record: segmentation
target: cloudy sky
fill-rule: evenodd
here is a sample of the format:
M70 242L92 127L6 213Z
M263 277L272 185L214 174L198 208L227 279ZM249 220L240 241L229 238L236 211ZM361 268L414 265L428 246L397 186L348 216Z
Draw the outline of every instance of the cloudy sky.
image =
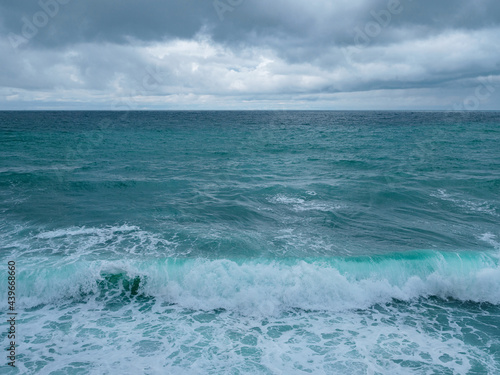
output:
M0 109L333 109L414 109L475 110L500 109L500 0L180 0L41 0L37 1L1 1L0 10Z

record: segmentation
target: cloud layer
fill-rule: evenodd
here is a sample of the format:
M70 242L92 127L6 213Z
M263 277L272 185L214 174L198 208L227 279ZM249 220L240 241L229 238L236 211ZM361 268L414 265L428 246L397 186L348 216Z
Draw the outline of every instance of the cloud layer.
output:
M38 2L5 2L0 8L0 109L286 109L499 109L500 97L500 3L488 0L435 2L403 0L370 1L366 0L333 1L277 0L271 3L260 0L188 0L110 1L42 0Z

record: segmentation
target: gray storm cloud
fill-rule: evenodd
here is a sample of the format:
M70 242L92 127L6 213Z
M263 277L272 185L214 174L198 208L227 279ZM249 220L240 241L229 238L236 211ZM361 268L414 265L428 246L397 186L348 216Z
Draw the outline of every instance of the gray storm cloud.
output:
M500 3L486 0L466 1L436 1L396 0L374 1L277 0L272 2L244 0L109 1L41 0L37 2L5 2L0 5L0 109L72 108L143 109L247 109L287 108L308 109L498 109L500 94Z

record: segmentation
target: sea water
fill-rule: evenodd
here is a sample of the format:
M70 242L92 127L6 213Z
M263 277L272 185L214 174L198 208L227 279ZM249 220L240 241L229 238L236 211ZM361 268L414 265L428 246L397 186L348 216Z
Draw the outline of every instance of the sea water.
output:
M500 112L303 112L293 111L237 112L0 112L0 324L3 352L0 362L1 374L488 374L500 373ZM8 365L8 318L16 311L15 368ZM16 262L15 310L8 310L8 262Z

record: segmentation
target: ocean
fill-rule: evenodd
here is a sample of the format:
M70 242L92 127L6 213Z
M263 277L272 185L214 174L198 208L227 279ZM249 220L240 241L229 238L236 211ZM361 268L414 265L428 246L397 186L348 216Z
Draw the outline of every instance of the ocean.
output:
M500 373L500 112L184 111L143 112L65 111L5 111L0 113L0 325L3 349L1 374L494 374ZM15 315L15 367L9 366L10 326L9 318ZM15 271L15 295L9 294L9 263Z

